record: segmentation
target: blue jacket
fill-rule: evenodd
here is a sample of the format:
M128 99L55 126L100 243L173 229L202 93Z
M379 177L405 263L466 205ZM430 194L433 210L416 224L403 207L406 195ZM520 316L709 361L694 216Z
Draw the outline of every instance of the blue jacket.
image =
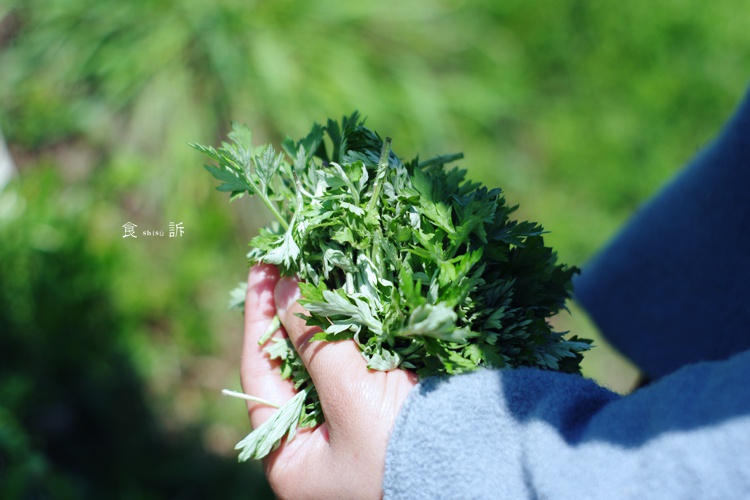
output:
M585 268L575 283L576 298L613 345L656 381L628 396L620 396L583 377L533 369L489 370L443 379L427 379L413 389L399 416L388 445L384 483L385 498L399 499L540 498L659 498L750 498L750 281L750 93L721 134L652 200L641 209L611 243Z

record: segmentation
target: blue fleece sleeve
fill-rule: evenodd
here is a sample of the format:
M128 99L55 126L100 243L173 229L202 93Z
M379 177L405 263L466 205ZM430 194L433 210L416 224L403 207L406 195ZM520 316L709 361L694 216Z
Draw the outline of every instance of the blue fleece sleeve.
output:
M720 360L750 347L746 314L750 296L750 193L750 91L743 103L713 143L703 151L669 184L640 210L602 252L587 264L574 282L575 298L588 312L601 331L613 345L653 378L658 378L686 364L704 360Z
M485 371L443 379L426 379L412 391L396 422L388 447L384 483L385 499L551 498L556 499L601 498L663 499L682 498L743 498L750 490L750 379L750 350L725 361L698 363L679 370L625 398L601 388L589 380L573 375L529 369Z

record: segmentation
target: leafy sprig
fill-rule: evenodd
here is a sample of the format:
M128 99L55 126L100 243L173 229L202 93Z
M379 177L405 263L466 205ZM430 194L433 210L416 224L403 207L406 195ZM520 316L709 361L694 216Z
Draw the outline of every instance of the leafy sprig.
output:
M526 366L575 372L590 341L553 332L548 320L563 307L571 292L571 278L578 269L557 263L556 254L544 244L542 226L510 218L516 208L507 205L500 189L490 189L466 180L466 170L446 166L464 156L460 154L439 156L420 163L417 159L404 163L391 151L391 142L365 127L356 112L338 122L329 119L325 127L315 124L309 134L296 142L286 137L279 155L271 145L253 148L249 129L236 125L220 148L192 145L218 163L205 168L221 182L217 189L229 192L232 200L247 194L259 196L276 220L252 240L248 259L251 264L262 262L277 265L283 275L299 275L307 324L321 328L312 340L333 341L353 338L372 370L411 369L421 377L461 373L484 367L496 368ZM291 439L299 426L315 426L324 419L314 385L290 341L271 337L276 325L260 341L271 358L281 360L281 376L292 380L299 393L269 420L238 444L241 459L264 457L285 438ZM234 294L232 304L241 306L241 293Z

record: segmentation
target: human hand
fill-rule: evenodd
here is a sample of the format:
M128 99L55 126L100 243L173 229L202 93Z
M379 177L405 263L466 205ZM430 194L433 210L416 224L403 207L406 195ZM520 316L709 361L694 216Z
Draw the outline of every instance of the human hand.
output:
M257 343L277 313L283 326L273 335L290 337L316 387L326 421L315 429L301 429L290 443L285 442L262 461L270 484L279 498L381 498L387 442L397 415L410 390L417 382L416 374L403 370L384 372L369 370L354 341L324 342L309 340L319 329L308 326L294 314L306 311L298 304L299 288L293 278L281 278L274 265L257 265L249 273L245 312L245 332L241 368L242 387L245 392L280 405L292 398L295 393L291 381L281 379L277 360L271 360ZM252 427L256 428L271 417L276 409L253 402L247 402Z

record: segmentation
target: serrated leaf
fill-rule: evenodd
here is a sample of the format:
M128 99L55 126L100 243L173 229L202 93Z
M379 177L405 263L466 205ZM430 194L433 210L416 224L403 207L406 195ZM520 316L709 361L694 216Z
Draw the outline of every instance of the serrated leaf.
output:
M293 262L295 262L299 255L300 249L294 240L292 233L292 228L291 226L277 242L274 248L265 254L263 261L270 264L283 265L286 269L290 268Z
M250 151L252 147L252 131L246 125L237 123L232 123L232 131L228 134L228 138L234 142L239 147L245 150Z
M227 191L231 192L242 191L248 191L252 193L252 186L235 171L231 171L225 168L220 168L209 165L204 165L204 168L214 176L214 177L223 182L216 189L220 191Z
M275 412L273 416L253 431L245 438L236 445L235 449L241 450L238 459L241 462L251 459L260 459L266 456L280 445L282 439L288 435L290 441L294 436L298 423L301 418L307 391L302 390Z
M398 368L401 361L401 359L399 355L388 350L383 349L371 356L367 365L369 369L383 371L390 371Z
M255 165L255 174L257 175L261 188L264 192L268 192L271 183L278 172L282 164L283 158L281 154L277 155L273 147L268 145L264 150L261 156L257 156L254 161Z
M271 342L264 347L264 351L268 354L270 359L279 359L286 360L295 355L294 347L291 341L287 337L282 338L276 337L278 338L270 338Z
M366 302L356 297L352 297L353 304L341 289L334 291L323 291L324 302L306 302L305 305L310 312L321 316L330 317L341 317L350 319L355 324L366 326L377 336L382 332L382 323L374 316L373 312Z
M188 143L189 146L204 154L214 160L218 162L220 161L220 155L213 147L200 145L195 143Z
M406 336L424 336L457 342L464 342L471 336L471 332L465 329L459 328L456 326L457 317L456 313L449 307L441 303L436 305L424 304L416 308L409 318L408 324L401 333Z

